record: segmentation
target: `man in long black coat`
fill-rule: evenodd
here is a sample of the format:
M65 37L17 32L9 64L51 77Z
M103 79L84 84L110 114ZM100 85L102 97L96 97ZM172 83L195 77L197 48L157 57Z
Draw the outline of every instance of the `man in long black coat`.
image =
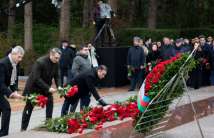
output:
M68 41L64 41L66 40L62 41L60 49L62 53L60 60L60 72L61 86L62 86L67 83L67 79L69 70L72 68L72 67L73 60L75 56L75 51L71 48L70 47Z
M0 137L8 135L10 118L11 114L11 109L10 105L8 101L5 97L6 96L10 98L22 98L22 96L17 93L17 84L16 86L17 78L17 65L22 59L24 55L24 50L22 47L18 46L15 46L11 51L9 55L4 58L0 60L0 102L0 110L2 114L1 127L0 133Z
M107 71L107 70L106 66L102 65L101 65L97 68L93 68L81 73L75 77L69 82L67 83L73 86L76 85L78 86L78 93L73 96L69 98L65 97L65 100L62 108L61 115L61 116L66 115L68 111L69 105L73 106L72 107L70 111L73 112L75 111L77 104L80 98L80 108L83 109L84 107L88 107L90 103L90 99L91 93L97 101L102 105L104 106L107 105L105 101L100 97L95 87L95 85L97 82L97 81L102 79L105 78Z
M27 96L33 93L37 93L46 96L48 99L46 109L46 119L52 118L53 108L53 98L52 93L57 91L57 89L51 87L52 83L52 79L54 79L57 87L58 87L59 81L59 67L58 63L61 55L61 53L60 49L56 48L52 48L54 49L51 49L49 55L44 56L38 59L33 66L32 70L26 83L23 95L26 96ZM23 112L22 119L21 130L23 131L27 129L34 106L28 101L27 101Z
M144 68L145 61L145 57L146 59L143 48L139 46L139 43L141 39L138 37L134 37L133 40L133 46L129 48L127 58L127 66L129 71L130 69L132 73L131 78L131 85L129 91L134 91L138 82L141 86L141 84L144 78L144 72L145 66Z

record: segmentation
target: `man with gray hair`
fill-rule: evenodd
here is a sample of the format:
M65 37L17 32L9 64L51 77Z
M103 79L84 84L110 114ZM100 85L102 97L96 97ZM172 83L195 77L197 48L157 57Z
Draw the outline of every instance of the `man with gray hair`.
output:
M60 83L59 80L59 61L61 54L61 50L57 48L52 48L49 53L49 54L44 56L37 59L32 68L32 70L26 83L23 95L25 96L29 96L30 94L35 93L43 95L47 97L48 99L46 109L46 119L48 119L52 118L53 108L53 98L52 94L57 91L57 89L52 87L52 78L53 80L54 78L57 88ZM27 100L23 113L22 117L21 130L23 131L27 129L30 119L34 106L28 101Z
M5 57L0 60L0 102L0 108L2 115L1 125L0 136L4 136L8 135L10 118L11 114L11 109L10 104L6 98L4 97L6 96L9 98L13 98L22 99L23 97L19 94L18 94L16 85L17 79L17 65L22 59L24 55L24 49L20 46L15 46L9 55Z

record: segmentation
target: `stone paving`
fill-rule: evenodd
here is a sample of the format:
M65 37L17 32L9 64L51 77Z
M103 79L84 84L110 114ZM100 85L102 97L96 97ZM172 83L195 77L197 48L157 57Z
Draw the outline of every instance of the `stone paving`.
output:
M198 127L197 126L196 121L189 123L175 128L167 131L162 135L162 137L167 138L202 138ZM214 138L214 123L213 125L214 119L214 115L210 115L210 116L199 119L199 120L204 138Z

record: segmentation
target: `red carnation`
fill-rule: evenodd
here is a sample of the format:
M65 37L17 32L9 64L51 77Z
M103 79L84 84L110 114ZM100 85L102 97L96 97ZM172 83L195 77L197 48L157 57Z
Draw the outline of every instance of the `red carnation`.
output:
M47 97L46 97L42 95L38 95L36 98L37 104L39 106L43 108L44 108L47 103L47 99L48 101Z
M160 73L156 73L153 77L152 82L154 84L158 83L159 79L160 81L161 75Z
M164 73L165 69L165 65L162 63L158 64L156 67L159 71L161 74Z
M67 97L71 97L75 95L78 91L78 89L77 85L74 85L74 86L70 88L66 94Z
M103 126L102 125L98 125L94 128L97 130L101 129Z
M97 118L95 117L90 117L89 119L92 124L96 124Z
M87 128L88 126L88 124L86 122L81 125L83 128Z
M155 66L152 71L152 73L158 73L159 71L158 67L156 66Z
M67 121L68 129L68 133L70 134L76 132L80 127L80 125L78 121L76 120L78 119L70 119Z
M173 62L177 60L177 57L173 57L171 58L172 62Z
M145 88L146 93L147 92L152 88L150 83L146 83Z
M153 76L154 75L150 72L147 76L146 78L147 80L151 80Z
M81 134L83 133L83 129L85 128L81 128L77 131Z
M159 63L160 64L167 65L171 63L171 61L170 60L166 60Z
M176 56L177 59L181 58L182 54L181 56L181 53L177 53Z

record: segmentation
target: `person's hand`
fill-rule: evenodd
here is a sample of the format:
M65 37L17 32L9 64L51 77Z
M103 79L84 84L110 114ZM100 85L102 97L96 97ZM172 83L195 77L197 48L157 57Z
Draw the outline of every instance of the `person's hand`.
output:
M94 21L91 23L94 25L97 23Z
M148 66L151 66L151 62L150 63L149 61Z
M64 89L60 86L58 88L59 91Z
M99 104L103 106L107 106L108 105L103 99L99 99L101 100L98 100Z
M57 89L50 87L49 89L49 93L50 91L52 93L57 91Z
M199 43L195 43L194 46L195 50L196 49L199 47Z
M144 69L144 66L142 65L141 64L140 69Z
M17 93L19 92L16 91L12 93L9 97L10 98L20 99L24 99L25 98L21 95Z

